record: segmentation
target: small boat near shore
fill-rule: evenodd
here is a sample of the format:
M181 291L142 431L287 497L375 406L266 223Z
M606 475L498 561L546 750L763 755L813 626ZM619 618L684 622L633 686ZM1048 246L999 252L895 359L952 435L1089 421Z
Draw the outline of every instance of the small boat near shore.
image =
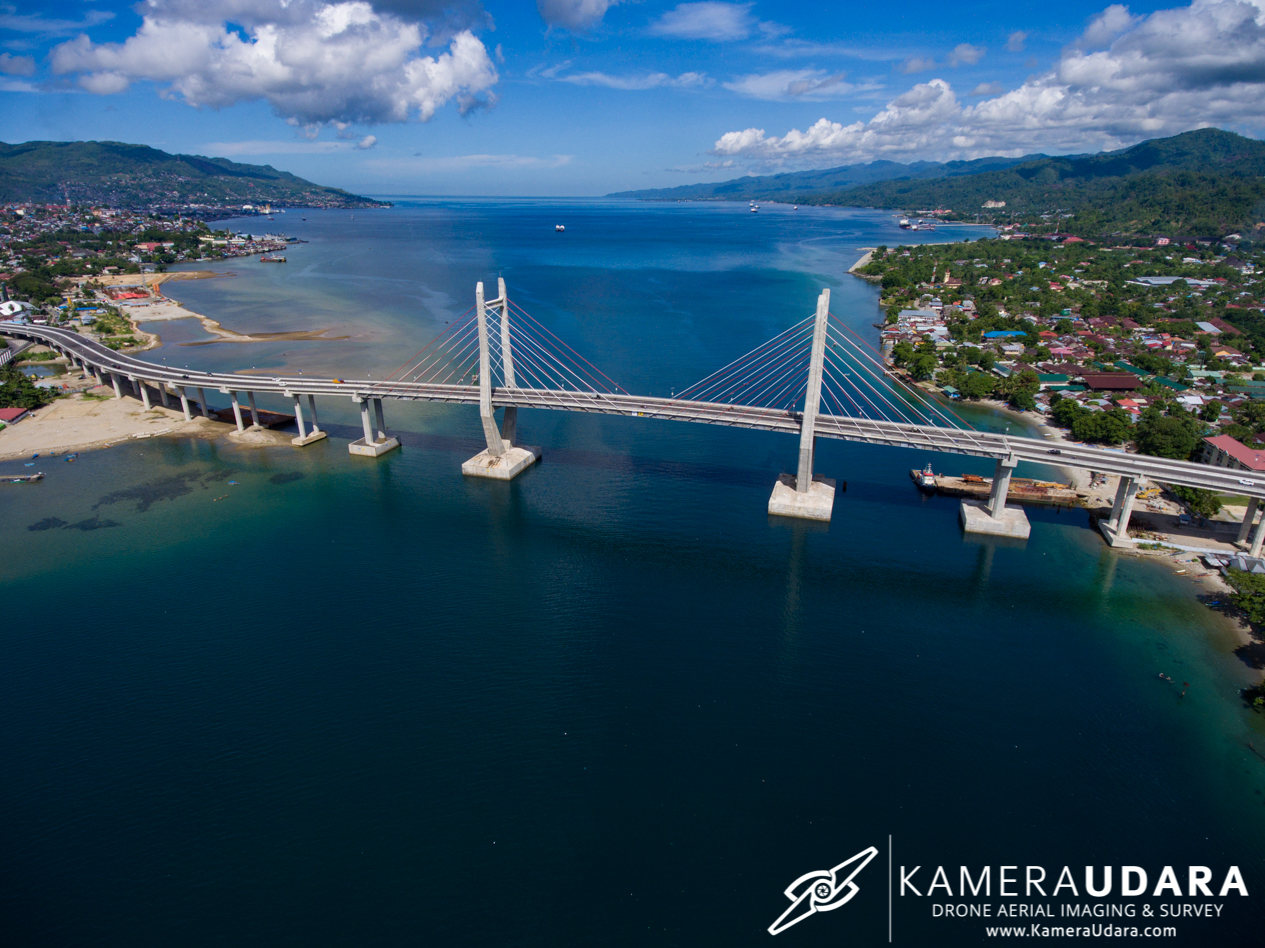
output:
M931 463L929 462L923 470L911 469L910 473L912 478L920 491L929 494L935 494L937 490L936 476L933 471Z
M43 472L38 472L28 475L6 475L0 476L0 480L12 483L27 483L39 481L43 479L45 475Z
M260 262L279 263L286 263L287 261L286 256L272 255L265 255L260 257Z

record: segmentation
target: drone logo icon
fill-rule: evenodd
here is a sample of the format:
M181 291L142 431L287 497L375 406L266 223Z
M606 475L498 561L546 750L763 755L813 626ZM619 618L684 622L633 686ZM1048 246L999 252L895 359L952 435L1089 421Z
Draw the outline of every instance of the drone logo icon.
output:
M789 885L783 893L793 903L768 929L769 933L775 936L815 913L835 910L851 900L860 888L852 881L878 853L878 848L871 846L828 871L818 870L804 874Z

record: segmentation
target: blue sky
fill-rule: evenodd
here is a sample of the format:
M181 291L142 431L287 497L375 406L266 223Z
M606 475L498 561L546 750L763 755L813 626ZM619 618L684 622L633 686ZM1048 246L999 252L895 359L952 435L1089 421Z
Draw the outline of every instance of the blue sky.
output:
M493 0L147 0L134 4L100 0L0 1L0 137L2 141L108 139L277 166L322 183L378 194L585 195L886 159L901 161L1102 150L1210 124L1257 136L1265 125L1265 12L1250 2L1202 0L1188 6L1071 2L1050 4L908 2L901 4L541 0L512 3Z

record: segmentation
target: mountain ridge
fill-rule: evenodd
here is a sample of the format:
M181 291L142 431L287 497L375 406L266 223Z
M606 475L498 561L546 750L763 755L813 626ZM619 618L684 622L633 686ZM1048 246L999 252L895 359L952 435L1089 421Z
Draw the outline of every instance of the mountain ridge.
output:
M383 203L338 189L320 185L268 165L248 165L223 158L169 153L148 146L109 141L50 142L35 141L16 144L0 143L0 201L11 203L70 203L128 207L195 204L218 206L264 203L294 206L341 207L377 207Z

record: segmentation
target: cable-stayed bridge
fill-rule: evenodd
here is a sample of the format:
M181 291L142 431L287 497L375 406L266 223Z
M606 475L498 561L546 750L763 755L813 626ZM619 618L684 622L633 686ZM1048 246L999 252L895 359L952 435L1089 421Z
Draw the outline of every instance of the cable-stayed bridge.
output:
M997 466L988 503L962 503L963 524L969 531L1027 537L1029 525L1021 509L1004 504L1011 474L1020 460L1075 467L1122 476L1111 518L1100 526L1112 545L1129 545L1126 528L1142 479L1249 496L1249 522L1265 492L1265 484L1240 471L1101 448L975 430L922 391L888 370L875 350L829 313L829 290L821 292L815 312L669 399L631 394L507 297L504 280L499 280L497 299L485 300L482 282L477 285L475 306L383 380L319 379L303 376L251 376L170 368L118 353L71 330L0 321L0 332L40 342L62 353L121 396L134 393L149 407L152 389L165 406L178 399L187 419L193 418L194 392L199 411L208 415L208 389L229 396L239 432L245 428L244 411L259 425L256 394L273 394L292 400L299 429L296 446L322 439L315 398L348 397L360 407L364 437L349 444L351 454L378 456L400 445L385 428L384 399L458 403L477 406L488 448L462 465L465 475L511 479L540 457L541 449L518 442L517 415L520 408L597 413L748 428L796 435L800 446L795 473L781 476L768 503L771 513L829 521L834 499L834 481L813 474L816 437L994 458ZM1252 549L1258 553L1265 535L1265 520L1252 537ZM310 431L302 410L305 397L310 415Z

